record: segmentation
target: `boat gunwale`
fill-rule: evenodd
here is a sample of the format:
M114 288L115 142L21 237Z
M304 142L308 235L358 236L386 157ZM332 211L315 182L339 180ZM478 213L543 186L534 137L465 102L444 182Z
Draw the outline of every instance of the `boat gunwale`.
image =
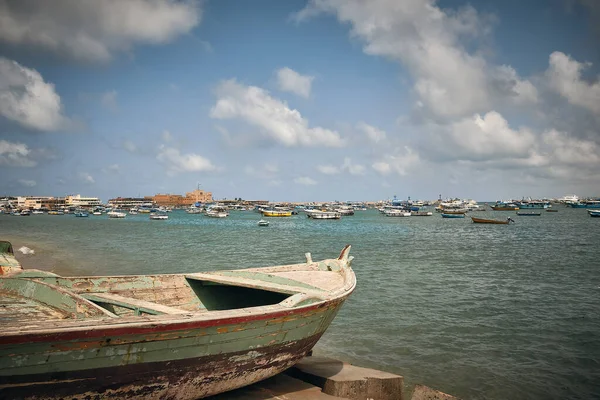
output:
M61 340L85 339L109 336L131 335L157 332L161 333L180 330L206 328L265 320L299 314L341 303L355 290L357 281L350 264L353 258L348 256L350 246L346 246L337 259L330 259L302 264L294 264L262 268L278 268L308 266L312 266L331 261L341 263L339 270L332 270L331 273L339 273L344 275L343 285L331 291L324 291L323 296L313 303L304 305L295 305L288 308L282 302L270 305L227 310L207 311L190 311L184 314L163 314L159 315L126 317L122 319L110 318L93 318L77 320L60 320L52 321L57 325L52 328L27 329L27 327L20 327L20 332L8 331L6 326L0 333L0 341L4 344L14 344L38 342L49 342ZM162 275L173 276L184 276L187 274L157 274L152 276ZM3 279L17 278L18 274L3 277ZM149 275L123 275L134 277ZM96 275L87 278L103 278ZM238 314L225 318L221 317L232 314ZM260 267L253 270L261 270ZM306 292L297 292L301 294Z

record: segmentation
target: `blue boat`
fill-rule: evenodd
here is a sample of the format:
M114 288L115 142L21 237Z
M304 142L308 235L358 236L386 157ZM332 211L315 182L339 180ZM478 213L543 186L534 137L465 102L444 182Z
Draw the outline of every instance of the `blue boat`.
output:
M447 214L443 213L441 214L442 218L465 218L465 214Z
M588 210L589 215L592 217L600 217L600 210Z
M587 200L589 201L585 201L577 203L570 203L567 205L573 208L596 208L600 209L600 200Z
M518 205L519 209L545 209L550 207L550 203L545 201L520 201L522 202L518 202Z
M75 217L87 217L90 215L86 212L82 211L79 211L74 213Z

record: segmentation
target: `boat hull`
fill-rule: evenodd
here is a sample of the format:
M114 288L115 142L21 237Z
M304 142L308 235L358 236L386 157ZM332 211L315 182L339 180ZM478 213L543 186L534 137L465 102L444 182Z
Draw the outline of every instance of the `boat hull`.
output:
M160 326L153 324L129 328L118 326L112 329L107 328L39 335L5 337L0 347L0 354L9 355L0 377L0 387L5 398L40 399L104 399L108 398L127 399L197 399L241 387L275 375L295 364L311 350L337 313L346 297L326 303L274 314L267 318L263 315L210 321L198 321ZM15 355L15 345L20 350Z
M484 219L472 217L471 218L473 222L473 223L488 224L505 224L505 225L509 224L510 221L508 220L504 221L498 220Z
M441 214L442 218L454 219L457 218L465 218L465 214L461 213L462 214L449 214L443 213Z
M492 210L497 211L514 211L519 210L519 207L513 207L495 206L491 206Z

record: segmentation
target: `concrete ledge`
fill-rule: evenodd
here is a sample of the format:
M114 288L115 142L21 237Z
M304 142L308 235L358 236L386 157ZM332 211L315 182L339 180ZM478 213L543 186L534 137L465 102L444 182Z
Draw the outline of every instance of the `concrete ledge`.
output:
M430 388L423 385L416 384L414 391L412 395L411 400L458 400L458 398L450 395Z
M209 400L340 400L340 399L329 395L322 392L320 388L283 374L280 374L266 380L238 389L210 397Z
M340 361L324 357L312 356L303 359L293 367L284 372L291 376L320 387L328 395L355 400L373 399L378 400L403 400L403 377L398 375L376 370L354 366Z

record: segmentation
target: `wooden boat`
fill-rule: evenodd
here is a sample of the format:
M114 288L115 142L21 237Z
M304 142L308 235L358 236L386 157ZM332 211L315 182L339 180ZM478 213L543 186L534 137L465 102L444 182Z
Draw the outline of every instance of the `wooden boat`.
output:
M350 246L346 246L337 258L314 262L308 252L304 263L282 266L187 274L63 277L39 270L23 270L18 266L2 266L0 278L0 318L2 325L0 332L0 397L26 399L94 398L143 399L196 399L238 388L272 376L292 366L309 352L324 332L356 285L356 279L351 267ZM12 254L12 247L4 241L5 254Z
M541 212L516 212L517 215L522 216L541 216Z
M329 219L340 219L342 214L336 211L335 211L307 210L306 211L307 217L313 219L318 219L322 220Z
M463 213L451 214L445 213L443 213L441 214L442 218L465 218L465 214Z
M455 215L461 214L465 214L469 211L466 209L443 209L442 212L444 214L457 214Z
M509 224L511 221L514 222L511 218L507 218L506 220L503 220L487 219L471 217L473 223L490 224Z
M265 210L262 212L264 217L289 217L292 215L292 211L288 210Z
M433 214L432 212L424 211L411 211L411 216L432 216Z

